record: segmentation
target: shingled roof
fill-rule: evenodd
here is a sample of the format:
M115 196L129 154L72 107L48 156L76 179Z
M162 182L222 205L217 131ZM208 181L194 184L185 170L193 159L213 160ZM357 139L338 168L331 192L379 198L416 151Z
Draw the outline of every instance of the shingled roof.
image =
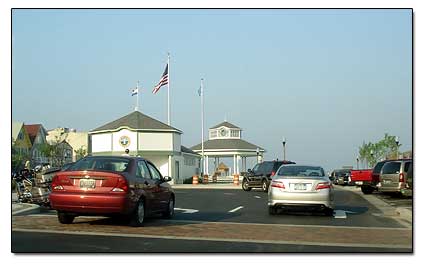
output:
M34 144L35 139L40 129L40 128L44 130L45 130L42 126L41 124L33 124L29 125L23 125L28 134L29 138L30 138L31 144Z
M204 142L204 149L209 150L256 150L258 147L262 152L264 149L258 146L241 139L214 139L212 140L208 140ZM189 148L194 151L198 151L198 152L202 149L201 144L201 143Z
M182 145L181 146L181 152L186 153L192 154L199 155L199 154L188 148Z
M176 132L181 134L183 132L157 120L142 113L138 111L135 111L125 116L92 130L89 132L109 131L113 131L123 127L128 127L131 129L135 130L150 131L148 130L155 131L171 131Z
M241 128L226 121L223 122L217 125L210 128L211 129L219 128L220 127L224 126L228 128L230 128L241 129Z

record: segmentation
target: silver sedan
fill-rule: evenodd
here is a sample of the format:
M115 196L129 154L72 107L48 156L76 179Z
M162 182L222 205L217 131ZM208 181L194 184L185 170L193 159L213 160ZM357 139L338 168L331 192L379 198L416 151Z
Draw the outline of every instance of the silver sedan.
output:
M333 186L329 178L325 174L323 168L318 166L298 165L283 165L278 170L272 179L268 194L268 201L269 213L273 214L277 213L277 209L296 210L317 210L322 211L327 215L332 215L334 206L333 201Z

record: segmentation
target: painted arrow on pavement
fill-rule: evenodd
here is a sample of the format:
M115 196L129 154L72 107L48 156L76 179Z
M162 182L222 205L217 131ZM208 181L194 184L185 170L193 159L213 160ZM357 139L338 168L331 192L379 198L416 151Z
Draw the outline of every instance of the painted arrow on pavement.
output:
M335 210L334 213L334 218L340 218L344 219L347 218L347 213L353 214L356 212L344 210Z
M174 208L174 210L184 211L181 213L187 213L191 214L189 213L195 213L200 211L193 209Z

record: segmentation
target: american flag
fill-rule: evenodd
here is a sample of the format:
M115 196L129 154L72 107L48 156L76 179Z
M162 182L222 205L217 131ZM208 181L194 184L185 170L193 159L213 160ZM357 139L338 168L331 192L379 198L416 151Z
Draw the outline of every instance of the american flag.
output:
M163 73L161 78L157 85L155 86L152 92L153 94L157 93L160 88L165 85L168 84L168 64L167 64L164 72Z

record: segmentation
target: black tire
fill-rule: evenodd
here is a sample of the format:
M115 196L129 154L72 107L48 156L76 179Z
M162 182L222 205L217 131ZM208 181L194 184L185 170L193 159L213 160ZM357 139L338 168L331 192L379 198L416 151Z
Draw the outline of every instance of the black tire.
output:
M250 191L251 189L248 185L248 181L245 179L243 179L242 184L242 189L245 191Z
M163 213L163 217L169 219L173 217L174 215L174 209L175 201L173 196L171 196L167 205L167 209Z
M144 220L145 216L145 207L144 200L142 199L140 199L135 209L131 218L130 225L134 227L138 227L143 225Z
M262 182L262 186L261 186L263 191L267 192L268 190L268 181L264 179Z
M324 211L324 214L327 216L333 216L334 210L330 208L326 208Z
M268 211L269 215L275 215L277 213L277 209L273 206L268 206Z
M69 224L73 223L75 217L76 216L72 215L62 212L58 212L57 214L59 222L62 224Z
M372 194L374 190L372 187L368 186L361 186L361 191L365 194Z

